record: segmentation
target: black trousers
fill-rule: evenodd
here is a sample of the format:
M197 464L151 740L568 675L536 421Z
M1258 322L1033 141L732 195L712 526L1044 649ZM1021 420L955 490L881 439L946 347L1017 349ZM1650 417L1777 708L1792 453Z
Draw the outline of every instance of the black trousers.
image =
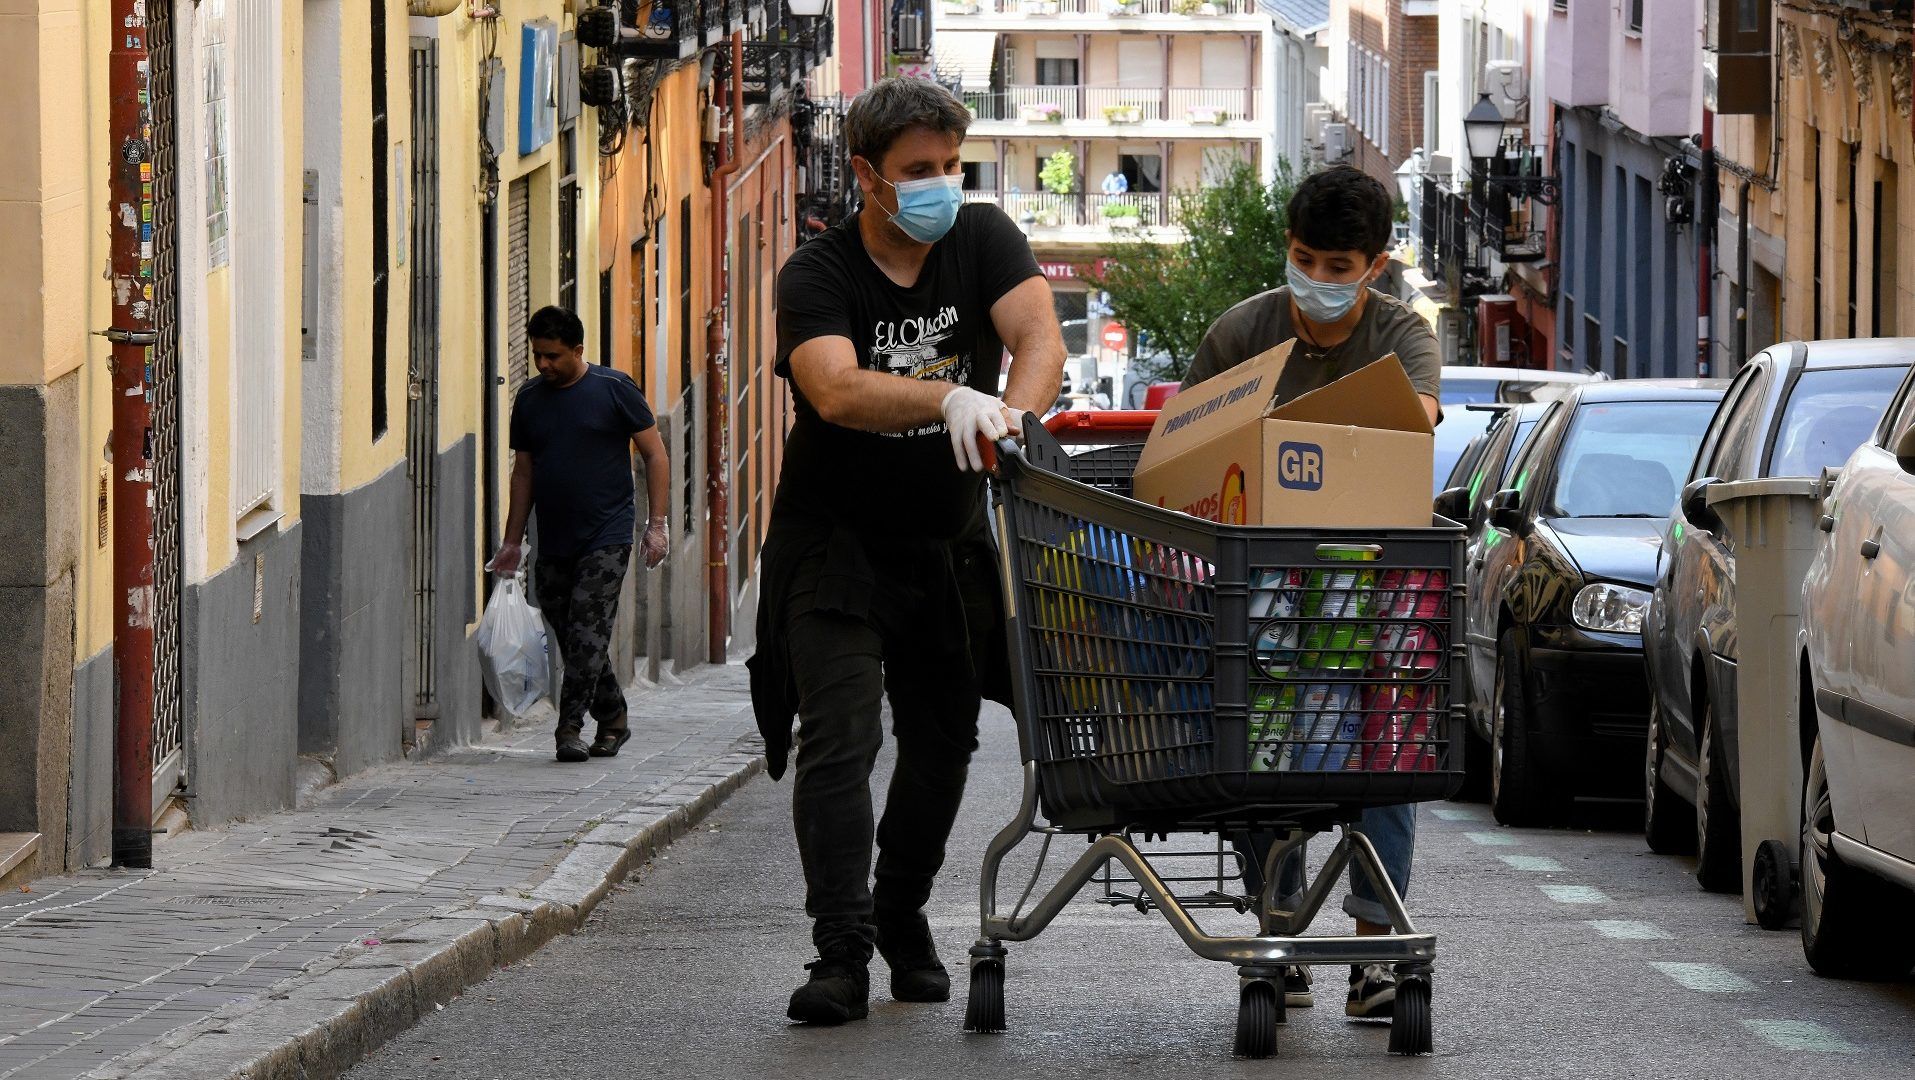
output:
M815 555L798 567L787 605L786 642L799 701L793 816L807 886L806 911L814 920L814 941L819 953L867 961L873 949L873 915L916 913L928 899L960 804L971 758L978 745L979 687L963 633L925 627L926 612L950 610L941 598L950 576L916 567L874 566L877 578L868 612L862 617L817 609L813 603L824 558ZM874 826L870 779L883 738L881 708L885 696L891 703L897 762L881 819ZM873 840L878 851L873 885ZM960 577L978 568L959 566Z

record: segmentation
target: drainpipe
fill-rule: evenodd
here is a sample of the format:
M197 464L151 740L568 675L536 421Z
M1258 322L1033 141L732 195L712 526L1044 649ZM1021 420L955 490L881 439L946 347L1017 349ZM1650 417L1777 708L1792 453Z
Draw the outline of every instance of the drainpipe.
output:
M1701 146L1701 166L1697 179L1698 191L1695 206L1698 241L1698 333L1697 376L1705 379L1710 376L1713 345L1712 321L1713 303L1713 248L1718 217L1717 206L1719 196L1713 142L1714 113L1705 107L1702 117Z
M728 179L742 166L745 114L743 95L743 32L735 30L730 39L730 60L724 85L730 92L732 119L729 145L721 138L718 149L720 162L712 175L711 284L706 333L706 453L708 512L707 544L709 615L709 661L716 664L726 662L730 615L728 564L729 532L728 469L725 450L728 431L728 393L725 316L729 285L725 259L729 217Z
M140 0L112 0L112 25L126 29L113 35L109 72L111 159L110 190L110 276L113 286L112 327L103 334L111 341L114 649L117 687L113 842L114 865L149 869L152 864L152 740L154 629L153 625L154 569L150 408L146 375L149 352L157 341L156 322L149 292L153 169L150 133L147 27Z

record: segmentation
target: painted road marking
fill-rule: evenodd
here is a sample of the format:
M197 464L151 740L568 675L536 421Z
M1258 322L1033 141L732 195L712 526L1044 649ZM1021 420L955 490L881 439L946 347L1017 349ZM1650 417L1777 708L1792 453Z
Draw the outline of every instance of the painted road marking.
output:
M1757 1035L1780 1049L1835 1053L1857 1053L1859 1048L1840 1035L1813 1021L1745 1019L1741 1022Z
M1442 820L1452 822L1460 822L1475 821L1480 819L1480 815L1476 812L1467 808L1451 806L1435 806L1429 808L1431 813Z
M1514 869L1523 871L1549 873L1566 873L1566 868L1552 858L1526 855L1502 855L1497 858L1504 863Z
M1746 979L1720 966L1706 963L1686 963L1652 962L1651 966L1686 988L1703 992L1728 993L1755 991L1756 987Z
M1551 900L1563 904L1598 904L1608 902L1609 898L1600 890L1590 886L1546 884L1538 886Z
M1495 832L1469 832L1464 834L1470 841L1481 846L1518 846L1520 841L1503 833Z
M1587 923L1602 935L1613 939L1642 941L1651 940L1671 940L1673 936L1648 922L1623 920L1597 920Z

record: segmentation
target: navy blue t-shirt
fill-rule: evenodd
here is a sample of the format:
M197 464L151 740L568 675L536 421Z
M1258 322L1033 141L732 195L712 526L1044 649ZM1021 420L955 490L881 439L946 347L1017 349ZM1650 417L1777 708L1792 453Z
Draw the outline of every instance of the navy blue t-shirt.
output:
M655 417L641 390L627 374L608 367L589 365L585 376L569 387L559 388L540 378L525 386L517 396L510 421L510 448L533 455L533 506L537 515L539 545L544 555L565 558L635 541L636 511L631 459L631 437L655 425Z

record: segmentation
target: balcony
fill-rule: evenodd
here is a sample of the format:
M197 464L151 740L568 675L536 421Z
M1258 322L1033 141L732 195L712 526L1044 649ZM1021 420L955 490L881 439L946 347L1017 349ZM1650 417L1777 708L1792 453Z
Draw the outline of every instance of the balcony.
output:
M701 12L697 0L624 0L622 21L627 25L639 28L641 39L639 43L624 48L624 54L639 58L668 60L687 59L697 55L700 47Z
M1007 192L965 191L966 201L998 204L1013 220L1025 227L1034 241L1106 245L1127 240L1180 241L1184 235L1180 226L1181 202L1172 193L1131 193L1111 196L1100 193Z
M1261 107L1261 88L1171 88L1051 85L1047 86L1012 86L1000 93L965 93L964 100L977 119L970 133L978 137L1045 137L1206 138L1244 138L1246 128L1256 129Z
M1262 28L1256 0L940 0L939 28L1011 31L1037 29L1062 32L1109 30L1252 32Z

